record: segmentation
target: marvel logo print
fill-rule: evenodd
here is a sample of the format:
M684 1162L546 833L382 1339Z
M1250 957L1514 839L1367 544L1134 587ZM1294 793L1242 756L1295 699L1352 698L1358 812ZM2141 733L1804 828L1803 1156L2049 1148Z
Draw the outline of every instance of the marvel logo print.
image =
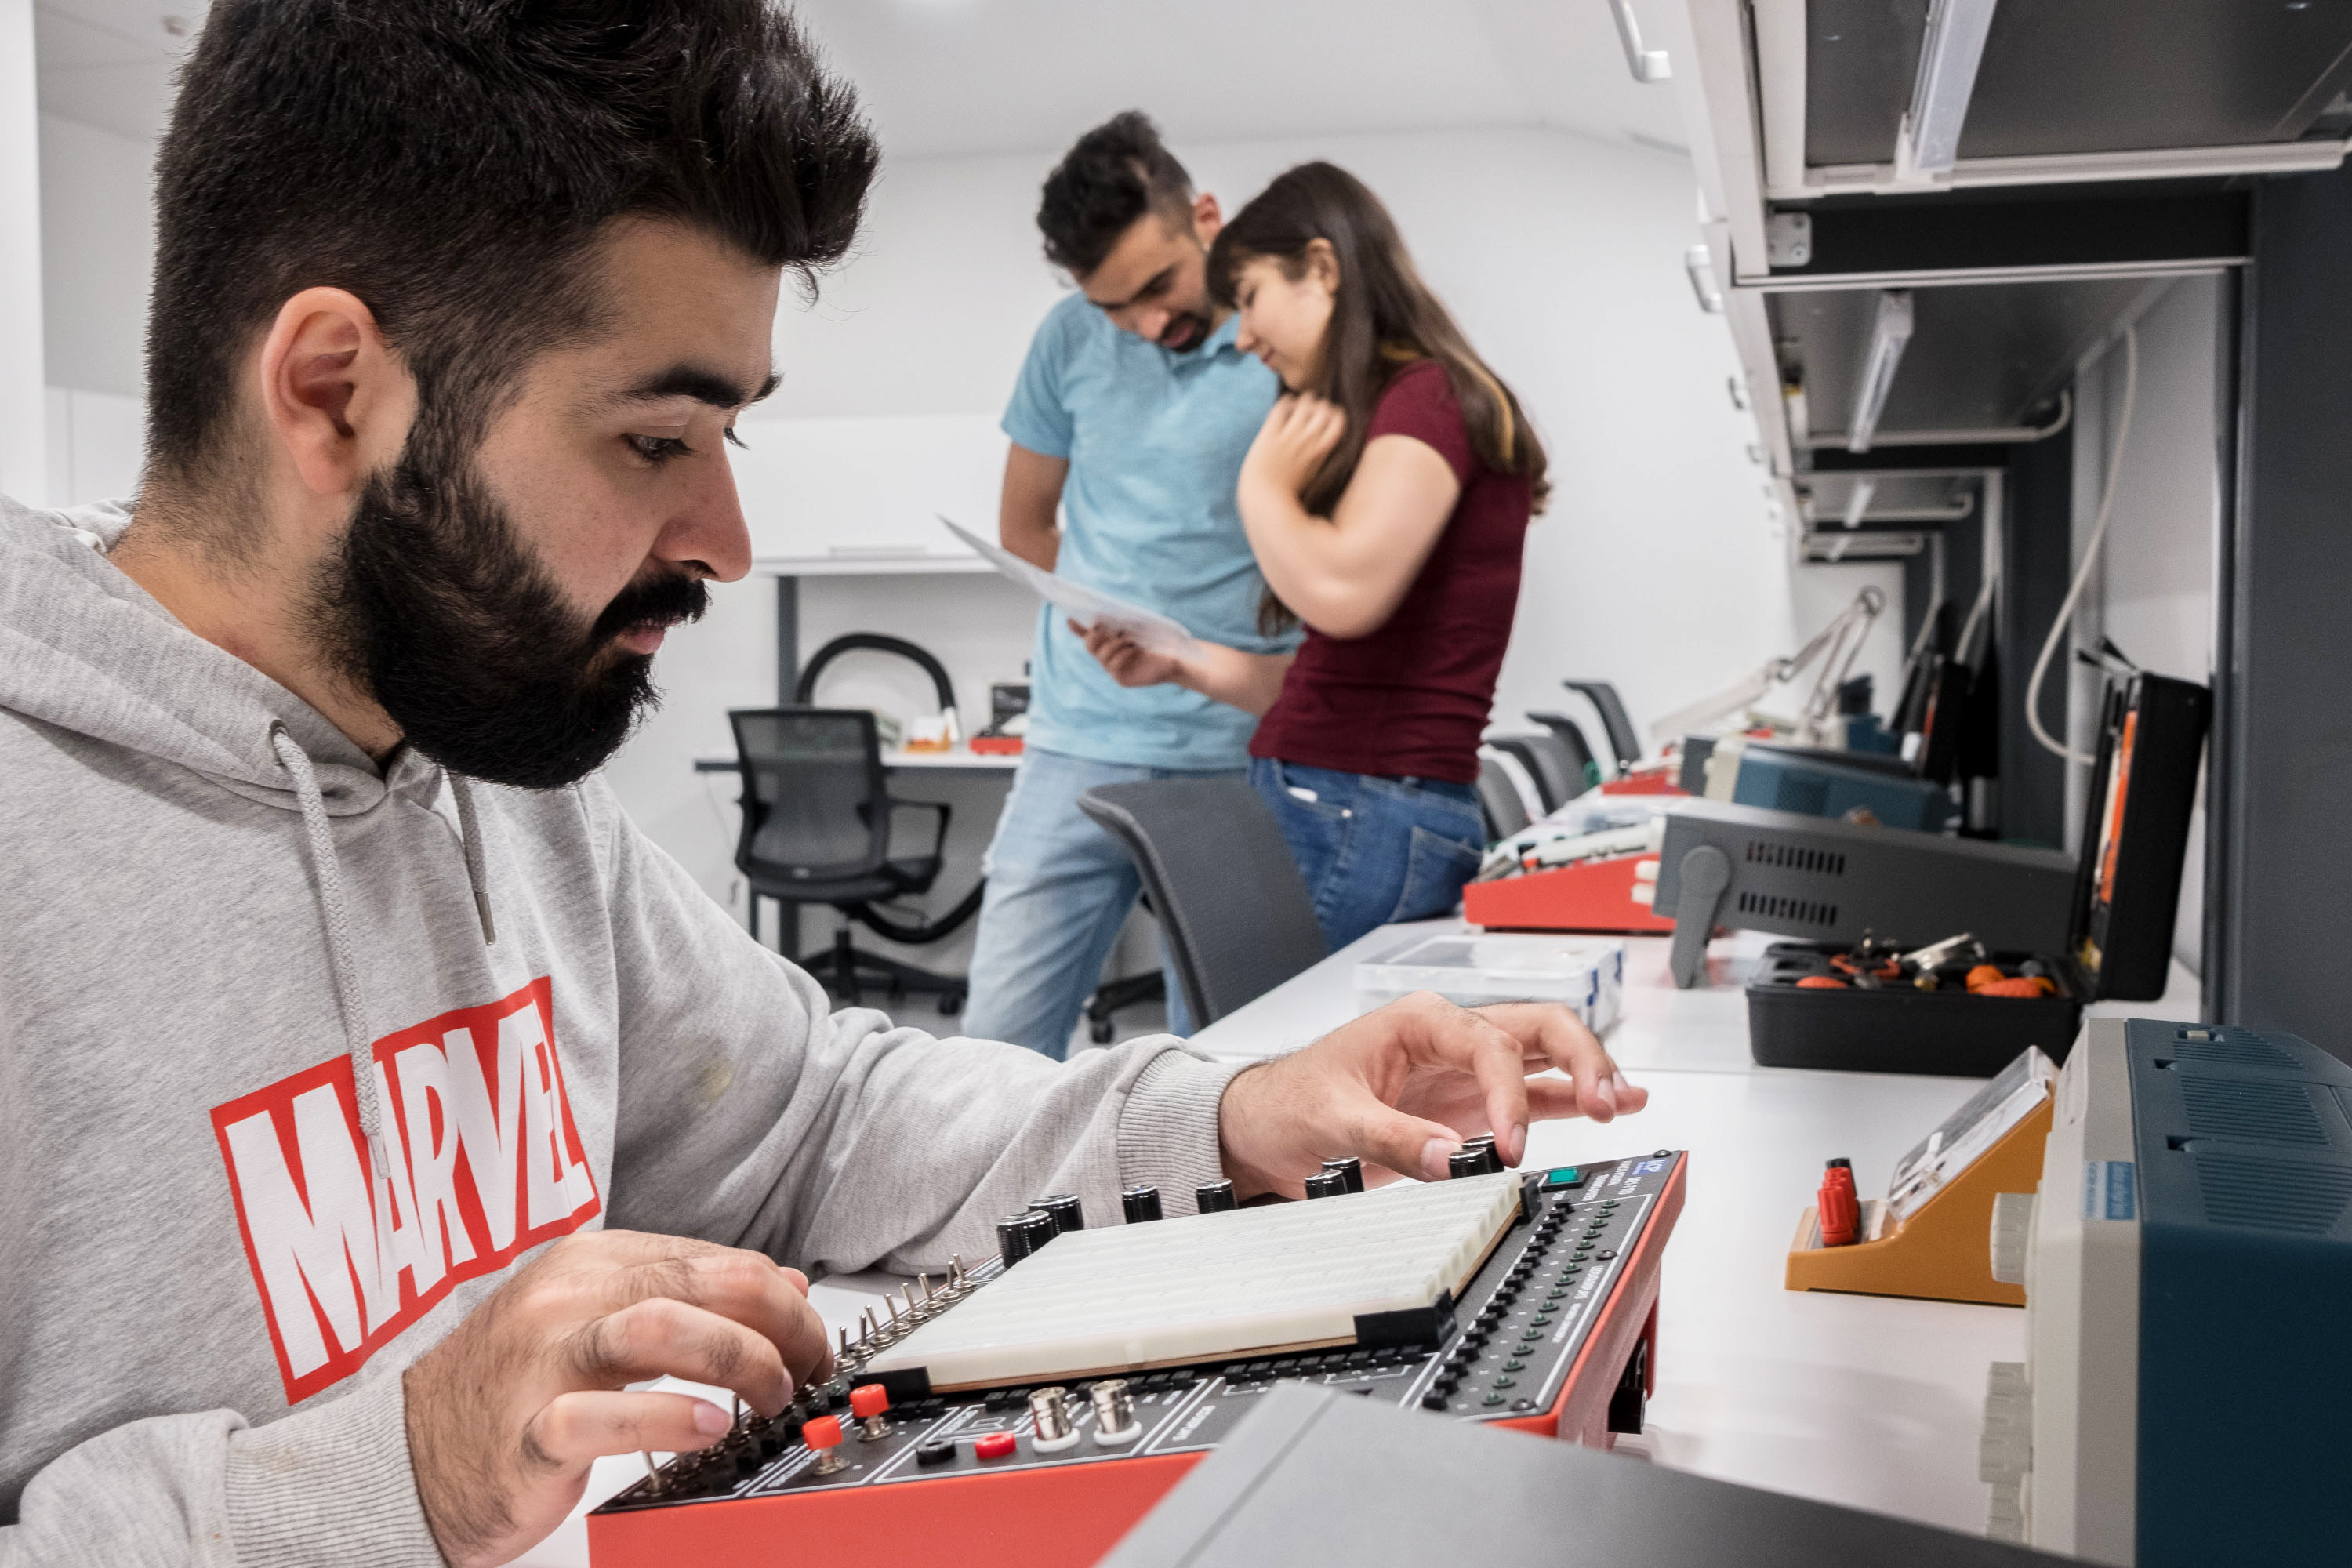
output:
M553 1037L550 980L543 976L496 1003L452 1011L378 1040L373 1049L389 1170L376 1173L360 1124L351 1058L341 1054L212 1111L249 1260L290 1405L344 1379L461 1281L497 1271L529 1247L577 1229L602 1208L569 1105Z

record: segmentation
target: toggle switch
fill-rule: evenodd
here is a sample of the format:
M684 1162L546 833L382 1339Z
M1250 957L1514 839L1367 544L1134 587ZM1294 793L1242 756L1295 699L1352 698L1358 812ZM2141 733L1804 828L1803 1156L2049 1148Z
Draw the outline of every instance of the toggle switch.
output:
M881 1384L867 1384L853 1388L850 1396L850 1407L853 1415L861 1424L860 1441L873 1441L886 1436L889 1429L886 1415L890 1405L887 1391Z
M844 1433L839 1420L831 1415L810 1420L803 1428L803 1441L818 1456L812 1473L820 1476L828 1476L838 1472L845 1468L845 1461L840 1452Z
M1034 1428L1032 1448L1040 1453L1056 1452L1076 1446L1080 1436L1070 1421L1066 1390L1057 1385L1035 1389L1030 1394L1029 1404Z

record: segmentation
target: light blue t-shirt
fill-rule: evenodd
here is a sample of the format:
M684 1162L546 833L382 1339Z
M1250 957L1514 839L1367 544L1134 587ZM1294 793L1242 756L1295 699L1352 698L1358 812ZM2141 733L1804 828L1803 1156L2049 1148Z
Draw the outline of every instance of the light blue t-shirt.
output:
M1001 426L1013 442L1042 455L1068 460L1056 572L1071 580L1171 616L1200 637L1255 652L1285 651L1296 637L1264 637L1256 627L1264 585L1237 512L1235 491L1240 466L1278 391L1274 374L1235 345L1236 320L1231 317L1197 350L1179 354L1120 330L1079 293L1058 302L1038 329ZM1115 683L1068 629L1063 611L1042 607L1031 676L1029 744L1091 761L1185 769L1243 768L1255 717L1171 684L1129 689Z

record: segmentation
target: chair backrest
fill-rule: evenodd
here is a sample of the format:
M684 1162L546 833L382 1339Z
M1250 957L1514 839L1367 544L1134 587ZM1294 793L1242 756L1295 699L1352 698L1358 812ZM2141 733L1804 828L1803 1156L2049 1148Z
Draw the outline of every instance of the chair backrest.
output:
M1118 839L1134 860L1156 910L1194 1026L1212 1024L1324 958L1328 951L1309 897L1272 814L1252 787L1237 778L1162 780L1098 786L1079 796L1079 808Z
M1643 760L1641 741L1615 688L1611 682L1566 679L1563 686L1587 698L1600 716L1620 773Z
M1574 762L1576 773L1580 782L1578 795L1601 782L1602 773L1581 727L1566 714L1550 711L1531 711L1528 718L1540 724L1561 742Z
M874 716L868 710L789 708L730 710L743 785L743 817L735 862L745 874L777 880L830 881L872 873L887 859L889 823L886 782Z
M1583 792L1583 783L1564 743L1549 733L1527 734L1489 737L1486 743L1506 752L1519 762L1535 784L1543 813L1547 815Z
M1530 818L1524 796L1499 753L1482 746L1480 753L1480 772L1475 786L1490 844L1515 835L1528 826Z

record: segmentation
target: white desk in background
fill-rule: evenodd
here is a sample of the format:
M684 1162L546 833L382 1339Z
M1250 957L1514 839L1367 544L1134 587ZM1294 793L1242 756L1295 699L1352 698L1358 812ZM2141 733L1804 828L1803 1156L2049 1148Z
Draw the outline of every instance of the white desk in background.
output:
M1010 772L1020 763L1020 753L974 752L962 743L945 751L910 751L886 748L881 754L884 769L892 771ZM694 760L694 771L698 773L732 773L739 771L739 757L732 752L699 754Z

